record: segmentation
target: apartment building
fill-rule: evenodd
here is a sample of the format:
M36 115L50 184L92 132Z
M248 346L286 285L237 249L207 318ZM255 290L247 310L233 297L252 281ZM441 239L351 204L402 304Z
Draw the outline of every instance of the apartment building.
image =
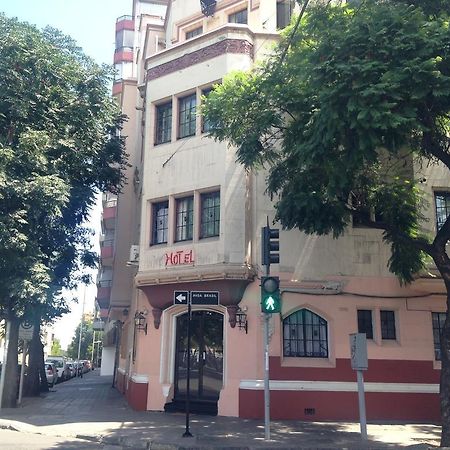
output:
M227 73L251 68L257 60L266 56L289 20L295 3L288 0L133 0L131 15L119 18L116 24L116 50L114 61L119 72L112 90L128 119L123 130L130 159L126 185L119 197L104 195L102 226L103 231L97 303L105 322L102 373L114 373L116 386L137 410L173 411L184 410L189 357L191 411L256 419L263 417L263 320L260 303L260 278L264 273L260 257L261 228L274 219L274 208L265 194L265 173L248 173L237 163L234 149L207 136L210 124L200 116L201 101ZM273 314L270 321L270 377L271 417L277 419L324 420L354 420L358 418L356 374L351 368L349 334L359 332L367 334L369 364L364 376L368 420L439 420L439 334L445 312L445 289L439 277L421 276L412 285L402 286L387 268L389 249L382 241L381 232L353 224L340 239L307 235L294 230L280 232L280 262L270 269L281 279L281 314ZM416 169L429 200L429 222L423 225L433 231L449 209L448 175L436 166ZM197 292L191 318L192 332L191 348L187 350L187 294Z

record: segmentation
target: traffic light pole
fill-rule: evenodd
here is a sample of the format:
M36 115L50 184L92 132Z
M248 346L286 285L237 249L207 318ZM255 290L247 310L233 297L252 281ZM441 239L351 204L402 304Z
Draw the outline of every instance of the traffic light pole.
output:
M269 328L270 314L264 312L264 409L265 431L265 440L270 440L270 388L269 381L270 383L269 368ZM266 265L266 276L270 276L270 265Z

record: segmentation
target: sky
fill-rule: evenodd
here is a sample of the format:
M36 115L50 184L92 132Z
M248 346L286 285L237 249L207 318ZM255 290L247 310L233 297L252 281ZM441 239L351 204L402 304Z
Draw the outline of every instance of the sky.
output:
M132 0L0 0L0 11L9 17L16 17L20 20L28 22L42 28L49 25L60 30L74 39L87 55L91 56L99 63L112 64L115 41L115 23L117 18L123 15L131 14ZM65 349L72 339L76 327L81 320L82 302L85 297L85 312L93 311L96 292L96 287L94 283L85 290L82 286L77 292L68 293L67 298L78 297L78 303L71 303L71 312L56 322L53 327L54 336L61 340L62 349ZM90 226L97 229L97 234L100 226L100 204L92 213ZM98 246L98 234L94 239L94 243Z

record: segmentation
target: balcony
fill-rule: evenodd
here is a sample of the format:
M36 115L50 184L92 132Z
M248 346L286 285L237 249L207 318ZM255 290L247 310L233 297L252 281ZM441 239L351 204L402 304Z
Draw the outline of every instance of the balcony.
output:
M132 47L120 47L122 48L117 48L114 53L114 64L116 64L124 62L133 62L133 55L134 55Z
M115 228L115 224L117 213L117 203L115 203L114 206L104 206L102 217L103 225L104 229L108 230L109 229L110 230Z
M117 18L116 23L116 32L123 30L133 30L134 32L134 23L133 16L129 15L124 15Z
M100 254L101 262L102 266L111 266L113 262L114 254L114 240L105 240L100 243Z

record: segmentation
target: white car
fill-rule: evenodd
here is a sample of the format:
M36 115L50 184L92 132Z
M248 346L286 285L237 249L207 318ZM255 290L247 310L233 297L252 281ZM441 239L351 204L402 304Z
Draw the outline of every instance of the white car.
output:
M49 386L50 387L54 387L58 379L58 372L55 364L51 362L47 361L46 363L45 361L45 367L47 382Z
M61 356L48 356L45 362L46 363L54 363L57 369L58 375L58 382L61 382L71 378L70 370L67 364L66 359L65 357Z

